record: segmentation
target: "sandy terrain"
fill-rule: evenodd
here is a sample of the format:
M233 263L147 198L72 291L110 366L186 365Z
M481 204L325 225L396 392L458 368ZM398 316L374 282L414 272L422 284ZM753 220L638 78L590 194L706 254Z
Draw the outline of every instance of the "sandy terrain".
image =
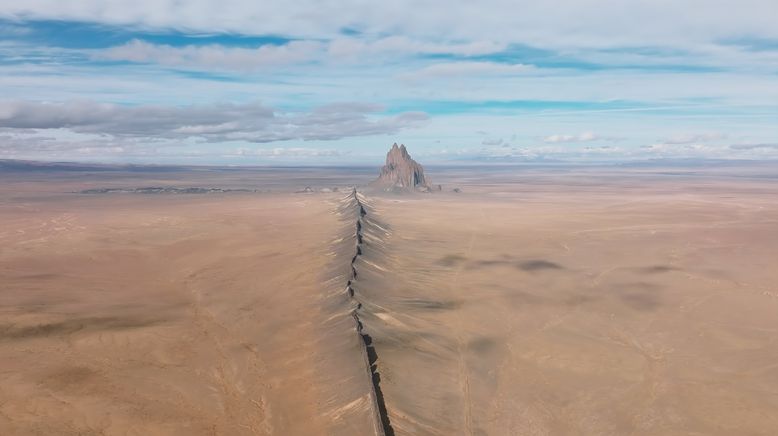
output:
M335 212L340 195L265 194L215 195L83 195L66 193L81 185L61 180L17 181L4 184L0 230L0 361L0 434L184 434L368 434L373 431L372 387L362 357L363 349L347 306L327 302L328 292L343 296L343 285L332 271L332 242L342 225ZM326 274L336 281L325 284Z
M354 200L344 186L369 182L371 173L341 169L152 173L0 174L0 434L195 434L362 435L382 433L379 414L386 408L389 434L488 435L771 435L778 426L778 279L778 190L773 169L685 171L638 168L602 169L431 169L431 180L444 185L444 192L425 195L382 195L365 190ZM185 194L73 194L80 189L145 186L211 186L258 189L251 193ZM340 193L294 193L303 186L343 188Z
M474 180L458 195L374 199L375 212L392 230L381 248L381 269L371 268L364 298L374 304L365 323L376 343L383 392L395 434L585 435L769 435L778 429L778 210L778 186L773 181L643 175L631 171L603 176L588 173L545 175L541 172Z

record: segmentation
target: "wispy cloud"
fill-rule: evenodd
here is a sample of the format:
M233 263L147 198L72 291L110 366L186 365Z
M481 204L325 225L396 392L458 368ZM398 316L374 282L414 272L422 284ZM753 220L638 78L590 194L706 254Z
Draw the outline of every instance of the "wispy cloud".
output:
M126 44L97 52L94 58L142 63L152 63L169 66L214 69L253 70L262 68L302 63L310 61L319 55L324 49L323 44L315 41L293 41L280 45L265 44L255 48L227 47L219 45L210 45L202 46L190 45L182 47L177 47L150 43L136 39Z
M414 81L429 79L452 77L465 77L502 76L512 76L526 74L535 70L535 66L523 64L508 64L493 62L485 62L464 61L460 62L450 62L433 64L409 73L402 74L400 78L405 80Z
M332 40L329 44L328 51L332 56L349 58L364 55L381 55L390 54L403 56L414 55L447 55L470 56L484 55L501 52L507 48L507 44L490 41L452 42L431 42L423 40L416 40L401 36L394 36L373 40L364 41L353 38L340 38Z
M733 144L729 147L734 150L763 150L767 151L770 150L774 151L778 151L778 143L760 143L756 144Z
M750 154L744 153L737 155L732 154L729 147L725 145L703 144L698 143L682 144L655 143L641 146L635 155L647 154L653 157L676 158L725 158L729 157L738 158L749 158Z
M677 134L663 140L662 142L668 144L683 144L704 143L728 138L727 134L716 132L710 133L701 133L691 134L687 133L681 134Z
M492 139L487 138L482 140L480 144L488 146L493 146L502 145L504 141L503 140L502 138L498 138Z
M345 153L335 149L322 149L312 148L290 147L286 148L282 147L268 148L253 148L241 147L226 156L246 156L270 158L276 158L299 157L308 158L317 157L336 157L341 156Z
M233 47L217 44L176 46L164 44L158 44L136 39L124 44L95 51L92 57L97 60L107 60L157 64L167 66L203 69L249 71L267 68L318 62L367 62L376 61L375 57L391 56L396 57L410 57L420 55L444 55L471 56L488 54L505 50L505 45L487 41L479 41L463 43L436 43L414 40L404 37L396 36L372 40L361 40L353 38L337 38L330 41L306 40L295 40L277 44L264 44L254 47Z
M579 134L555 134L544 137L542 142L549 143L572 143L598 141L613 141L621 139L617 137L599 135L592 132L583 132Z

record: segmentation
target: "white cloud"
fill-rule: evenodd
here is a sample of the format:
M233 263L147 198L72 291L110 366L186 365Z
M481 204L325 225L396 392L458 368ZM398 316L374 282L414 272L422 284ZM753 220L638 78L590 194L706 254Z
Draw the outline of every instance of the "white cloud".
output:
M227 156L252 156L270 158L293 157L303 157L307 158L326 157L335 157L340 156L344 153L334 149L325 149L309 148L293 147L285 148L281 147L269 148L254 148L240 147Z
M662 141L667 144L688 144L715 141L725 139L729 136L723 133L713 132L715 133L682 134L676 134Z
M100 59L118 60L142 63L154 63L168 66L244 70L253 70L261 68L303 63L313 60L323 52L324 44L313 41L292 41L282 45L274 45L268 44L253 48L228 47L217 45L175 47L171 46L154 44L139 40L133 40L127 44L107 49L98 53L96 57Z
M767 143L750 143L730 144L722 143L730 136L726 133L712 132L710 133L686 133L672 135L658 142L640 146L638 155L642 153L663 157L689 157L698 158L702 157L713 158L752 158L762 155L771 154L778 157L778 145Z
M282 44L266 44L251 48L241 47L231 47L217 44L177 46L150 43L139 39L135 39L125 44L96 51L92 56L96 59L158 64L166 66L207 69L250 71L273 67L330 61L339 62L344 60L370 62L384 56L403 57L419 55L442 54L468 56L487 54L498 52L506 48L504 44L482 41L463 43L432 43L412 40L406 37L394 36L371 41L352 38L339 38L326 42L307 40L290 41Z
M617 153L623 151L618 147L611 146L605 145L607 146L597 146L593 147L591 146L587 146L583 148L583 152L587 154L612 154Z
M576 135L564 134L554 134L543 138L543 142L550 143L572 143L579 142L602 141L613 141L620 138L599 135L592 132L584 132Z
M0 36L21 36L26 35L31 33L30 29L21 25L10 23L0 23Z
M568 135L554 134L543 138L543 141L548 143L571 142L577 141L577 135Z
M749 143L742 144L733 144L729 147L734 150L750 150L773 151L778 152L778 143L755 143L757 144Z
M697 143L682 144L660 143L655 143L639 147L637 155L646 154L654 157L673 158L746 158L750 157L750 153L743 153L733 154L729 146L725 145L721 145Z
M30 132L61 129L81 134L106 135L119 138L140 138L146 140L199 138L209 142L241 141L259 143L292 140L330 140L352 137L394 133L423 124L428 118L426 114L418 112L407 112L392 116L377 116L383 109L379 105L360 103L344 103L321 106L307 112L281 112L257 103L243 104L218 104L180 107L156 105L124 106L86 101L73 101L54 103L13 100L0 102L0 127L12 131Z

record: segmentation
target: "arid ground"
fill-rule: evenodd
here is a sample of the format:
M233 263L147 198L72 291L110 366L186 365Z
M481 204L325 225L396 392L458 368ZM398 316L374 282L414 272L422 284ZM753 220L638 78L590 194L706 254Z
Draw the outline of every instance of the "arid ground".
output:
M778 424L778 167L772 165L656 166L538 166L428 168L429 179L442 185L442 192L403 195L374 192L364 186L376 175L375 168L269 169L3 167L0 171L0 435L249 435L416 435L774 435ZM178 188L174 193L123 192L147 187ZM191 187L220 189L227 192L183 193Z

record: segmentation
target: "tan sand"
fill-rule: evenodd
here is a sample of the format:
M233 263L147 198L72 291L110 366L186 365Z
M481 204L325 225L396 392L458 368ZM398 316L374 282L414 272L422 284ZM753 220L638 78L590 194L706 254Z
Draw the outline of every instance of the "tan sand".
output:
M323 282L332 262L331 243L342 223L333 211L339 195L310 197L288 194L212 195L78 195L52 192L63 187L48 183L8 184L3 196L0 242L0 361L0 434L166 434L369 434L373 429L370 381L360 354L363 347L347 310L321 304L329 289ZM336 284L341 296L344 283Z
M772 435L778 427L778 221L778 189L772 179L745 177L738 171L686 175L632 167L620 170L428 170L445 192L413 195L363 195L367 215L362 218L345 193L295 194L302 187L344 186L333 172L283 170L125 174L2 175L0 199L0 434L376 435L377 402L386 405L392 433L454 435ZM268 192L189 195L71 194L89 187L161 186L269 187ZM379 390L376 398L365 361L366 351L350 311L355 310L371 342ZM367 183L369 175L349 172L343 180ZM350 297L346 287L352 261L357 272ZM357 220L364 241L356 252Z
M683 180L638 176L628 173L610 181L583 174L550 177L536 174L531 183L487 182L465 186L461 195L374 198L375 210L392 230L380 249L385 254L373 269L363 298L373 304L366 326L376 343L383 392L395 434L538 435L771 435L778 427L778 217L778 187L774 183L710 178Z

